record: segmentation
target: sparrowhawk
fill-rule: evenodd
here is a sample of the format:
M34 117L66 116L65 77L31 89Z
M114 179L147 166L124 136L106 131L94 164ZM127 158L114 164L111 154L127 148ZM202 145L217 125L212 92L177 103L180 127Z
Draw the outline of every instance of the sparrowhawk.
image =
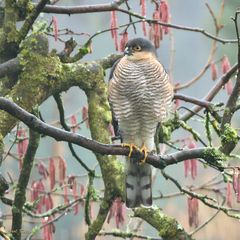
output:
M171 107L171 103L173 95L173 88L169 80L169 77L162 65L157 58L156 50L150 41L142 38L136 38L129 41L126 45L123 57L115 63L110 74L109 89L109 100L112 110L115 123L114 128L116 133L116 126L118 126L122 141L140 148L144 151L152 152L155 148L154 137L158 123L166 119ZM151 174L151 166L146 163L140 165L131 158L126 163L126 175L125 179L126 183L126 207L133 208L141 204L148 206L152 205Z

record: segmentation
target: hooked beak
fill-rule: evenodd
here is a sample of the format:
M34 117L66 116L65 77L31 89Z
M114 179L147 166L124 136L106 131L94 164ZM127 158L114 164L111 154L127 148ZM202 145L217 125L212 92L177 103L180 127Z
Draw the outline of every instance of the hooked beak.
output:
M128 55L128 56L132 55L132 49L128 47L126 47L124 51L124 55Z

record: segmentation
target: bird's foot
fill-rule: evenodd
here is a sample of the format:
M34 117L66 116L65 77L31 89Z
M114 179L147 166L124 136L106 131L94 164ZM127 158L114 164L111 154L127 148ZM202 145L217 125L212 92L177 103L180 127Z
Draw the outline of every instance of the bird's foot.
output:
M139 165L140 165L144 164L148 155L148 150L146 146L145 145L144 143L143 145L140 150L140 151L144 153L144 158L139 161Z
M128 157L130 160L133 150L134 149L135 149L139 151L141 150L136 146L137 145L130 143L132 144L128 144L124 143L123 142L122 147L129 147L129 152Z

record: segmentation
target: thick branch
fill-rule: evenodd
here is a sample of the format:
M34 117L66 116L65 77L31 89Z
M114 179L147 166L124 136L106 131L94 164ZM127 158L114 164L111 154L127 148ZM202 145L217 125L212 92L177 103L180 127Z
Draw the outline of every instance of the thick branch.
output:
M152 208L136 208L132 211L134 211L134 217L139 217L143 219L147 222L153 227L158 230L158 234L164 239L173 240L192 240L191 236L188 235L180 224L173 218L167 217L159 208L155 207L150 207Z
M103 12L117 10L120 5L123 1L114 1L110 3L101 4L91 5L71 6L73 7L66 6L62 6L46 5L43 10L43 12L47 13L64 14L69 14L67 15L74 14L90 13L97 12Z
M118 145L103 144L93 140L84 137L78 134L71 133L49 125L43 122L36 117L5 98L0 97L0 108L23 122L30 128L38 132L52 137L59 141L64 141L71 142L77 145L81 146L85 148L93 151L97 153L109 155L123 155L128 156L129 152L129 148ZM184 160L189 159L198 158L202 158L210 164L215 166L222 170L221 162L226 160L225 156L217 150L213 148L197 148L195 149L183 150L175 153L163 156L148 155L147 162L157 168L162 169L169 165L175 164ZM137 150L133 150L132 156L136 158L143 158L145 155Z
M18 58L14 58L12 59L11 59L1 64L0 65L0 78L1 78L10 73L12 74L14 73L18 73L21 69L21 68Z

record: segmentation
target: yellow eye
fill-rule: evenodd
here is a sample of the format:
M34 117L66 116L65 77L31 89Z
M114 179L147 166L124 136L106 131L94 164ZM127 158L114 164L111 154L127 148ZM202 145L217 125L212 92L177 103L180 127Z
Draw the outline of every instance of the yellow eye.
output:
M141 51L141 47L138 45L137 45L133 47L133 50L136 51Z

